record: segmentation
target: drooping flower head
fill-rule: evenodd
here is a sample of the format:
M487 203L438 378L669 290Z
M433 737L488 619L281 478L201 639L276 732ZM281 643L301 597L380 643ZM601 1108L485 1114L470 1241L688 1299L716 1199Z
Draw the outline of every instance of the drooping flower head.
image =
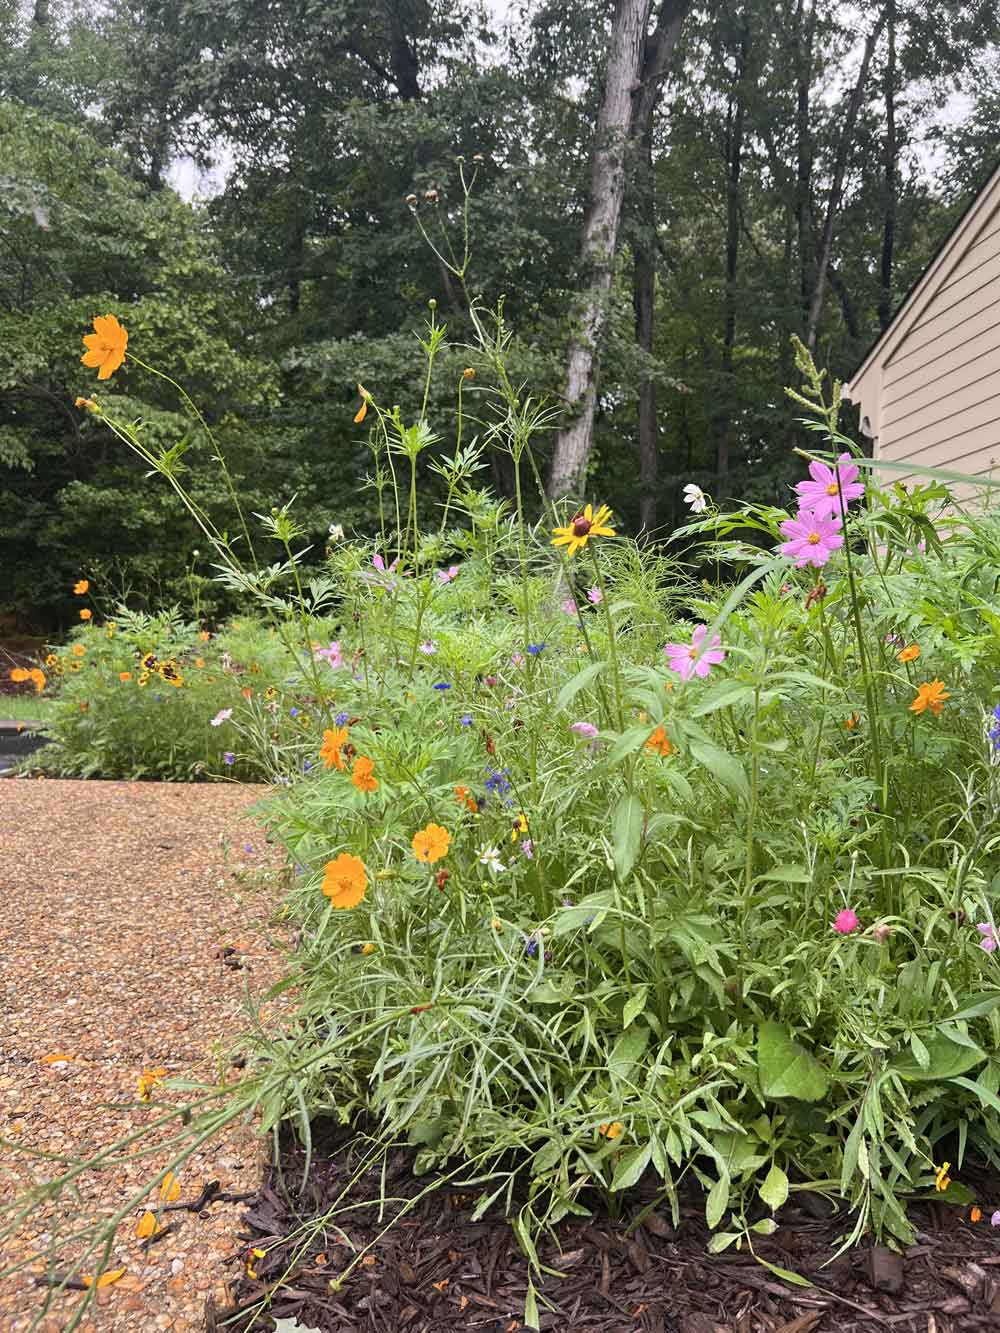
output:
M943 709L944 701L952 696L944 689L944 683L937 678L932 681L921 684L918 688L917 696L909 706L909 710L919 715L929 708L934 716L938 716Z
M701 624L694 628L691 644L669 643L662 649L668 660L669 668L680 675L683 680L688 680L693 675L703 678L707 676L712 666L721 664L725 659L725 651L719 647L721 640L719 635L714 636L709 646L702 652L707 629L707 625Z
M417 860L426 864L433 864L447 855L450 845L450 834L446 828L434 823L430 823L414 834L411 840L411 847Z
M847 452L840 454L835 468L814 459L809 465L811 480L801 481L795 487L801 508L810 510L819 517L841 517L841 495L845 507L852 501L864 495L864 485L858 480L860 471Z
M437 643L433 640L428 639L421 642L418 647L420 652L424 655L428 656L433 655L437 652Z
M232 708L228 709L220 709L217 713L210 721L211 727L218 727L224 724L232 715Z
M80 361L87 367L98 369L98 380L107 380L116 369L124 362L128 338L128 333L113 314L103 316L96 316L93 321L95 333L84 335L83 342L87 349Z
M591 537L602 536L615 536L614 530L607 525L612 513L608 506L602 504L595 513L591 504L587 505L575 515L567 526L555 527L551 545L556 546L567 546L567 555L571 558L580 550L584 548Z
M663 726L658 726L650 736L645 743L645 749L662 757L668 757L674 752L674 747L669 739Z
M821 516L814 511L801 508L795 518L781 522L780 530L789 540L779 546L779 553L794 559L797 569L810 565L819 568L826 564L833 552L843 545L844 539L839 530L843 525L839 514Z
M335 860L329 862L325 865L322 892L328 897L335 908L344 909L352 908L364 899L368 881L366 869L361 859L351 853L341 852Z

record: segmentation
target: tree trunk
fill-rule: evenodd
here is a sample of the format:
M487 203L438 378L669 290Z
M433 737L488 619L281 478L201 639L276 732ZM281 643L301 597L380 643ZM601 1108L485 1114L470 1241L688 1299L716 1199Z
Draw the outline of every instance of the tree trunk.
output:
M416 52L408 34L404 17L400 12L399 0L388 0L385 11L389 38L389 54L392 76L402 101L416 101L422 96L419 81L419 62Z
M838 142L833 173L821 237L815 286L810 307L806 343L811 352L815 349L817 331L824 300L827 275L832 252L834 228L841 201L848 157L852 144L873 54L879 37L888 17L889 7L887 3L882 9L875 24L866 40L859 72L851 94Z
M883 237L880 264L880 289L878 311L880 329L884 330L890 321L892 312L892 282L897 199L897 144L895 119L896 47L896 17L894 0L890 0L887 33L888 46L884 82L884 93L886 126L884 146L883 219Z
M606 317L625 183L625 154L632 113L632 97L638 86L651 0L615 0L604 89L600 105L591 162L590 200L583 228L581 257L588 283L568 349L565 397L567 411L572 419L556 436L547 486L549 497L560 497L580 487L584 479L591 446L597 377L597 348Z
M653 165L653 122L661 84L691 0L662 0L655 30L645 44L641 86L633 102L631 132L638 146L633 185L638 215L633 251L633 294L637 346L648 356L652 356L655 300L657 214ZM657 400L655 381L647 375L640 380L638 402L638 434L640 481L639 515L641 528L650 532L657 523L658 439Z
M740 190L745 106L744 99L749 37L745 15L736 53L736 83L728 108L726 142L727 192L726 277L722 355L723 393L722 405L718 420L716 466L718 485L722 486L728 477L731 445L732 405L735 395L733 372L736 320L736 282L738 270L740 222Z
M796 10L796 131L797 149L795 210L799 268L799 293L801 308L801 333L806 333L811 296L815 283L815 245L812 216L812 188L813 148L810 124L810 94L814 59L813 46L816 22L815 0L807 16L804 8L805 0L798 0Z

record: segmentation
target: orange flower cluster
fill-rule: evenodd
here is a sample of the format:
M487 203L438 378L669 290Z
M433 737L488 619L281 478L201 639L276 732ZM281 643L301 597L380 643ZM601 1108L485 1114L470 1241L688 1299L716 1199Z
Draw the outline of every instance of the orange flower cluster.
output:
M9 673L9 677L13 683L25 683L30 681L34 685L36 693L40 693L44 690L46 683L45 673L38 668L12 668Z

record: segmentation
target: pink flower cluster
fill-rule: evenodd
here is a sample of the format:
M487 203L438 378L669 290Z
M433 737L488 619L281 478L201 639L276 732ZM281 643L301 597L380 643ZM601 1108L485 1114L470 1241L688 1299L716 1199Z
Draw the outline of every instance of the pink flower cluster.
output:
M841 453L834 468L815 459L809 464L810 480L802 481L795 486L800 505L797 515L781 523L781 531L789 540L779 546L780 553L794 559L797 569L810 565L818 569L826 564L833 552L843 545L841 500L844 506L864 495L864 486L859 480L859 470L847 453Z

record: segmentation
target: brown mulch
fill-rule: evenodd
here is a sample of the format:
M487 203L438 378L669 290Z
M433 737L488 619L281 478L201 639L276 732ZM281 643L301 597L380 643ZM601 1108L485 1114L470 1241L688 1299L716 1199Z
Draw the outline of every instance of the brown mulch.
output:
M217 1065L212 1048L225 1052L245 1026L244 993L262 993L283 971L280 943L265 927L281 894L273 854L246 813L264 787L15 779L0 780L0 1008L0 1138L48 1152L84 1157L152 1119L156 1112L137 1101L137 1078L144 1068L163 1067L172 1078L239 1078L223 1055ZM232 1238L240 1203L207 1201L199 1212L177 1210L167 1215L175 1228L143 1252L131 1218L120 1228L110 1267L125 1267L121 1281L100 1290L81 1327L89 1333L134 1333L135 1329L188 1331L202 1327L206 1302L238 1269ZM58 1239L83 1218L107 1217L170 1160L156 1156L82 1177L80 1201L40 1205L0 1255L0 1270L41 1251L63 1270L77 1255ZM260 1173L261 1145L248 1126L209 1143L182 1169L180 1202L193 1202L213 1180L222 1194L252 1193ZM44 1260L0 1283L0 1329L21 1333L41 1310L48 1290L34 1281L46 1269ZM1 1147L0 1204L10 1202L34 1174L58 1175L60 1168ZM38 1327L50 1333L65 1329L79 1293L58 1294ZM155 1100L181 1105L190 1095L159 1087Z
M556 1272L536 1278L540 1329L568 1333L860 1333L890 1329L905 1333L953 1333L1000 1329L1000 1232L968 1222L968 1211L940 1204L916 1205L917 1242L903 1256L869 1244L832 1259L851 1222L817 1195L795 1194L778 1216L779 1228L770 1238L754 1237L755 1250L763 1259L808 1279L810 1286L797 1287L782 1281L743 1250L709 1256L702 1200L685 1199L680 1229L674 1230L667 1205L655 1206L639 1227L630 1225L656 1196L638 1189L620 1219L612 1222L594 1197L591 1217L561 1222L557 1238L538 1247L542 1265ZM429 1180L413 1178L411 1152L400 1148L389 1153L384 1180L380 1162L368 1170L301 1256L294 1253L303 1222L328 1212L357 1169L366 1141L333 1129L320 1145L304 1194L291 1186L301 1178L302 1153L289 1146L280 1172L268 1166L256 1199L249 1204L239 1238L246 1250L266 1250L266 1257L248 1259L257 1278L244 1275L232 1290L233 1303L208 1320L208 1329L270 1330L273 1318L289 1318L318 1333L449 1333L453 1330L510 1333L522 1330L528 1267L501 1212L492 1211L481 1221L471 1220L478 1186L468 1193L447 1183L407 1211L398 1201L415 1199ZM379 1215L381 1191L392 1203ZM262 1314L261 1299L270 1296L269 1316ZM398 1214L399 1222L381 1235L388 1222Z

